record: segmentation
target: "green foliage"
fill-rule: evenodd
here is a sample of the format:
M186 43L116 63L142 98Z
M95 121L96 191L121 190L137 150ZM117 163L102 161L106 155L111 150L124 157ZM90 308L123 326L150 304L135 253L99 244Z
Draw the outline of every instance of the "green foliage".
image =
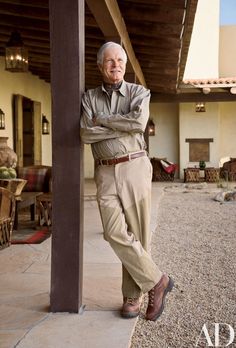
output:
M16 178L17 175L15 170L14 168L0 167L0 179L12 179Z
M207 166L206 165L205 161L201 160L199 162L199 168L203 169Z

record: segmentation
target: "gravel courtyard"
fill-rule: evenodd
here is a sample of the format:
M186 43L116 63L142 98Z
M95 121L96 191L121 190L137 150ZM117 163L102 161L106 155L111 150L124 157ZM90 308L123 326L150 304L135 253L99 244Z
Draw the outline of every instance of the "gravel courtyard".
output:
M215 345L215 323L225 323L219 325L219 346L226 346L230 339L230 326L234 329L236 337L236 220L236 201L224 203L217 202L213 199L219 190L213 185L188 185L174 184L166 187L158 211L158 225L152 239L152 256L161 269L172 277L175 283L173 291L167 295L165 309L161 317L155 322L149 322L144 319L145 310L147 303L147 296L144 297L141 314L136 325L131 344L131 348L179 348L208 347L210 343L202 331L203 324L207 329L213 347ZM229 348L236 347L236 338Z

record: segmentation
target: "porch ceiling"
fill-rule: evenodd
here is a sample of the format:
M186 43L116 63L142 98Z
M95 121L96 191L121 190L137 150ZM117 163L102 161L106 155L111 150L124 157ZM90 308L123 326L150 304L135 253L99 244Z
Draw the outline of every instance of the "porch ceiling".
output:
M134 81L134 75L137 81L147 86L155 94L175 94L182 80L190 41L197 4L197 0L101 0L97 1L87 0L85 6L85 80L86 88L92 88L100 84L100 75L96 66L96 54L99 46L108 40L114 40L118 42L122 42L128 54L129 62L127 68L127 80ZM0 0L0 55L4 56L6 43L11 33L15 29L19 30L25 45L29 51L29 70L35 75L50 83L50 52L48 0Z

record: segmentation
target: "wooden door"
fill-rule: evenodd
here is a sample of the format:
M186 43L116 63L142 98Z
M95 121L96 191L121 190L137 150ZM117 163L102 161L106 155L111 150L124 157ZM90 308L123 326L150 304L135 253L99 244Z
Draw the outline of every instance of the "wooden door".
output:
M14 95L14 115L13 119L14 131L14 149L17 155L18 159L17 166L36 165L42 164L42 140L41 136L42 132L41 119L41 102L33 101L20 95ZM29 105L30 103L30 107L24 107L24 105ZM27 103L23 103L25 99L27 99Z
M22 167L23 165L23 96L19 95L14 95L14 113L13 117L14 131L14 149L17 155L18 160L17 161L17 166Z
M34 120L33 107L33 103L30 99L26 98L23 98L23 128L22 126L23 132L23 165L25 166L29 166L34 164Z
M34 101L33 103L33 107L34 127L34 163L35 165L39 165L42 164L42 130L41 107L41 103L36 101Z

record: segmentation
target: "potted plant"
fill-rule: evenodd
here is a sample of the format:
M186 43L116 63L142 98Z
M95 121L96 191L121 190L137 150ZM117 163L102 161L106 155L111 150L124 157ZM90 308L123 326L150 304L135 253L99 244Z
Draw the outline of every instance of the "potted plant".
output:
M19 196L27 181L28 180L21 179L17 179L16 176L17 176L16 171L15 169L11 167L1 166L0 169L0 186L8 189L13 192L16 196Z
M204 160L200 160L199 163L199 168L201 169L205 169L206 165L206 162Z

